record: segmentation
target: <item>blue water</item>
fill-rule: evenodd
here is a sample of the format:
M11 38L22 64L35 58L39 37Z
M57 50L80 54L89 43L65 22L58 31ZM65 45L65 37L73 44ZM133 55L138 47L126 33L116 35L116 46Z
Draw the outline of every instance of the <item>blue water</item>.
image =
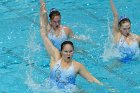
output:
M106 59L111 55L104 55L105 50L110 50L107 45L110 45L108 36L110 35L109 33L113 17L110 7L109 1L101 0L47 0L47 4L48 10L53 7L59 9L62 15L62 24L70 27L76 35L79 35L86 40L82 41L77 41L73 40L75 47L79 49L74 55L74 59L80 62L86 66L86 67L94 76L107 85L107 87L102 87L98 85L89 83L78 75L76 83L77 85L76 91L80 93L139 93L140 89L140 69L139 71L140 63L140 59L127 64L122 64L118 67L108 68L117 60L110 60ZM45 50L39 32L39 0L1 0L0 3L0 93L59 93L63 92L57 89L53 89L48 85L49 67L49 59L48 55ZM115 0L116 7L120 15L125 15L129 17L132 22L132 26L131 30L135 33L140 35L140 11L139 13L140 5L139 7L140 1L136 0L122 1ZM70 93L71 89L64 93Z

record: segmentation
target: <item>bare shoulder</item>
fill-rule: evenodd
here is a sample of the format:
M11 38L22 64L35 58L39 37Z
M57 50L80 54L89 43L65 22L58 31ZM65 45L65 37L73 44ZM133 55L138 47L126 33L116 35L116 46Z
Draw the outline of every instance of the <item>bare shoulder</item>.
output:
M63 26L64 30L71 30L69 27L65 26Z
M118 43L122 35L121 35L120 31L118 32L117 32L115 36L113 38L115 44Z
M74 60L73 61L74 67L76 72L78 72L81 66L84 66L82 64Z
M132 33L131 32L132 37L136 39L137 40L139 40L140 38L140 36L136 34Z
M78 66L82 65L82 64L74 60L73 61L74 65Z
M140 46L140 36L138 35L136 35L136 38L139 43Z
M51 56L50 65L51 70L57 62L62 58L60 57L59 57L56 59L55 59L52 57Z
M67 35L71 33L72 33L72 31L69 27L65 26L63 26L63 28L65 32Z

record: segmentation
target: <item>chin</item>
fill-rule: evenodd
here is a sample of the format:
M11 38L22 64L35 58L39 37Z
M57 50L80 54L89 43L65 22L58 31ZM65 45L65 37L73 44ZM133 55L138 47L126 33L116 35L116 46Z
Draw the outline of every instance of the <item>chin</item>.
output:
M123 34L125 37L129 36L129 33L125 33Z
M71 59L72 58L67 58L66 61L70 61Z
M127 37L131 34L127 33L126 36Z

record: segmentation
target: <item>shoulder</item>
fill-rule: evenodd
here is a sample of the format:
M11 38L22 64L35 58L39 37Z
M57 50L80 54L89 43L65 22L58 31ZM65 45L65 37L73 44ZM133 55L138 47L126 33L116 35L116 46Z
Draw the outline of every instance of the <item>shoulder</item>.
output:
M140 36L136 34L132 33L131 32L132 37L139 41L140 40Z
M119 42L122 35L120 32L121 31L117 32L117 33L113 38L113 40L115 44Z
M84 66L82 64L74 60L73 59L73 64L76 71L76 72L80 72L78 71Z
M63 26L63 28L67 36L72 37L74 35L72 30L68 27L67 26Z
M73 61L74 65L78 66L82 65L82 64L74 60Z
M61 59L61 57L57 59L54 59L52 56L50 60L50 64L51 70L53 68L55 64L59 63L59 62Z
M140 46L140 36L138 35L136 35L136 38Z
M65 32L65 33L70 34L68 33L72 33L72 31L69 27L65 26L63 26L63 28Z
M70 28L66 26L62 26L64 30L72 30Z

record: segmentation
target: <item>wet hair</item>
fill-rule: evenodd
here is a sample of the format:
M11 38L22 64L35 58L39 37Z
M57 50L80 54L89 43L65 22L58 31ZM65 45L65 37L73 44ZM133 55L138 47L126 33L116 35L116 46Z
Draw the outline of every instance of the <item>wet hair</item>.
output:
M50 21L52 19L56 16L61 16L60 12L56 9L54 8L53 7L50 11L49 18L50 16Z
M74 51L74 46L72 42L70 41L64 41L61 45L61 52L66 44L70 44L72 47Z
M123 23L128 22L131 24L131 22L129 18L125 16L121 16L119 19L118 26L121 27Z

